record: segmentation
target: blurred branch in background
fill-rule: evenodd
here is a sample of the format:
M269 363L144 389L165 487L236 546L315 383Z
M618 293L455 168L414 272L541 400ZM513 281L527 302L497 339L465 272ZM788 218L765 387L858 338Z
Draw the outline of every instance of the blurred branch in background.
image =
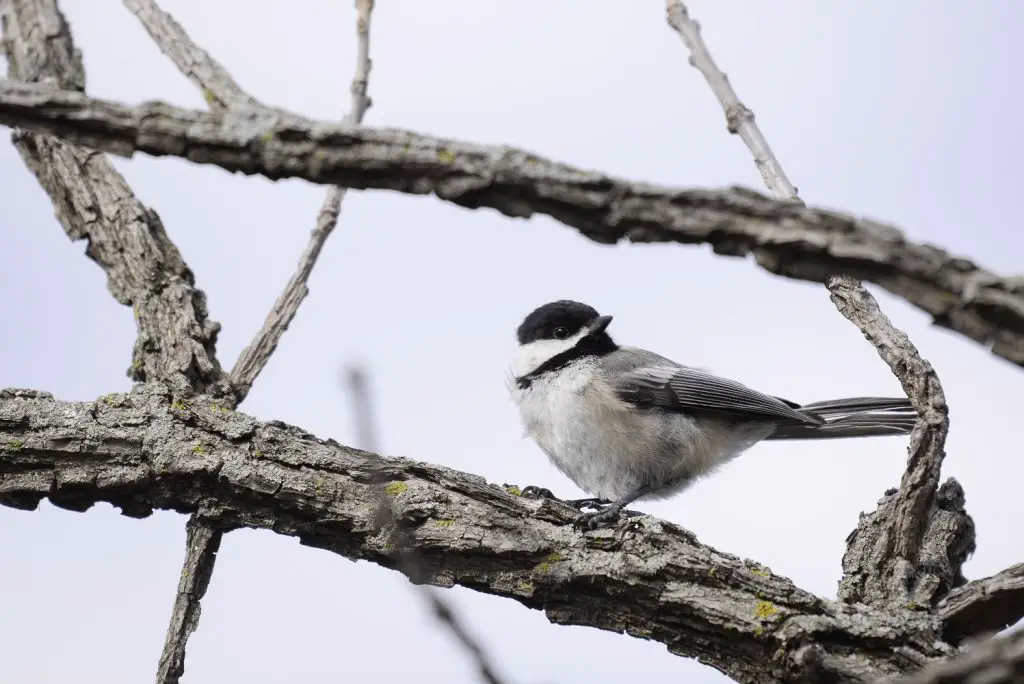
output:
M481 681L487 684L506 684L495 668L487 651L471 633L458 614L457 609L434 588L423 585L431 576L418 552L407 540L407 534L393 514L390 502L384 489L385 485L381 483L379 489L379 506L377 520L381 528L392 527L395 557L402 572L409 577L418 593L422 596L439 622L444 625L470 657L475 665ZM366 369L358 364L351 364L346 368L344 380L349 399L356 436L356 447L364 450L383 455L377 430L378 422L376 418Z

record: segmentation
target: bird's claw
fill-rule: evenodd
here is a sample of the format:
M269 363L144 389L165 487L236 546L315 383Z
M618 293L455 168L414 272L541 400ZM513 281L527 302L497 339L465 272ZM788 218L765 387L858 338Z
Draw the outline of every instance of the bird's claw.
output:
M622 505L615 503L611 503L599 509L582 513L578 521L579 526L593 530L605 523L612 523L618 520Z
M620 517L629 518L644 516L640 512L625 510L623 504L614 502L612 503L607 503L600 508L596 510L585 512L577 519L577 525L592 530L596 529L603 524L617 522Z
M520 495L521 497L531 499L548 499L557 500L557 498L549 489L532 485L522 488Z

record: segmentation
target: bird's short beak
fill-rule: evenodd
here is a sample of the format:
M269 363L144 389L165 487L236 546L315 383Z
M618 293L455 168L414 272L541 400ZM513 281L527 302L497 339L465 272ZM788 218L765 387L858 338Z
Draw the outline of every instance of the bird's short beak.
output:
M604 332L614 318L608 315L598 316L591 326L591 333L599 333Z

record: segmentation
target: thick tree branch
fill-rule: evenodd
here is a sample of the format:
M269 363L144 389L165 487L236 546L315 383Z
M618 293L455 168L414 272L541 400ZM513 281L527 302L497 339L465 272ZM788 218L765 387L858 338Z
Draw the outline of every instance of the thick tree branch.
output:
M404 459L388 459L326 441L279 422L262 423L201 397L182 403L157 385L144 385L127 394L108 395L92 403L61 402L44 393L10 390L0 392L0 504L31 510L44 497L61 507L80 511L107 500L129 516L144 517L157 507L191 514L201 508L225 526L250 526L298 537L302 543L395 568L390 532L377 526L377 489L383 482L394 513L423 562L426 582L441 586L456 584L542 609L554 623L588 625L665 643L673 653L698 658L742 682L795 682L869 680L906 673L952 652L938 639L939 620L928 613L842 605L819 599L763 568L700 544L687 530L646 516L614 529L582 532L573 525L578 512L562 503L521 499L475 476Z
M932 366L923 359L907 335L895 327L881 311L874 297L856 279L836 274L824 282L837 309L859 328L900 381L919 415L911 440L907 469L898 492L888 508L878 510L873 518L871 544L865 544L866 536L851 535L844 563L845 574L839 596L849 602L894 602L905 605L911 593L911 581L917 579L914 572L933 513L948 426L947 407L940 382ZM738 135L749 149L765 183L776 199L800 206L805 206L756 123L753 111L742 103L725 74L715 63L695 21L681 0L666 0L668 23L679 35L691 54L690 62L703 76L722 107L730 133ZM949 590L949 585L929 581L928 586L937 591ZM972 551L974 541L972 528L969 541ZM939 596L931 595L927 604L931 604ZM961 490L960 512L966 517L963 511Z
M300 177L318 183L426 194L469 208L490 207L515 218L546 214L603 244L622 240L710 244L720 254L740 256L753 253L761 267L780 275L823 283L840 272L876 284L931 314L937 324L953 329L987 346L1003 358L1024 366L1024 278L1003 278L968 261L931 246L911 242L891 226L830 211L787 205L745 189L684 190L634 183L552 162L521 150L483 146L396 130L334 125L279 113L209 114L153 103L134 108L69 92L50 92L28 85L0 81L0 123L42 131L116 154L171 155L236 171L273 178Z
M178 393L226 391L214 349L220 325L208 319L204 293L195 288L192 274L166 233L157 214L137 200L123 178L105 156L44 135L15 130L13 141L27 167L33 172L53 203L59 220L71 240L88 239L87 254L107 272L109 291L119 302L134 309L138 330L129 376L136 381L159 380L169 382ZM83 89L85 80L80 57L74 46L66 23L53 0L0 0L0 8L11 77L46 84L33 87L52 90L54 83L62 88Z
M914 674L898 679L894 684L1018 684L1024 680L1024 630L1019 630L1011 635L990 639L970 647L961 656L946 662L933 664Z
M944 634L947 640L956 643L966 638L990 632L1002 630L1024 618L1024 562L1010 567L991 577L975 580L960 587L944 598L937 606L938 614L945 623Z
M48 194L69 237L89 240L88 254L107 272L109 289L118 301L134 307L138 332L130 375L136 381L159 380L169 383L179 395L189 395L194 391L226 395L229 387L216 357L215 344L220 325L208 320L204 293L194 287L193 275L167 235L157 214L137 201L126 182L105 156L38 134L16 133L13 139L27 166L33 171ZM11 76L31 81L50 80L66 88L84 90L84 72L69 29L54 0L3 0L0 7L3 17L5 43L12 62ZM198 624L201 600L212 573L222 533L207 526L205 519L195 517L189 521L186 556L157 675L157 684L177 684L183 672L187 639Z

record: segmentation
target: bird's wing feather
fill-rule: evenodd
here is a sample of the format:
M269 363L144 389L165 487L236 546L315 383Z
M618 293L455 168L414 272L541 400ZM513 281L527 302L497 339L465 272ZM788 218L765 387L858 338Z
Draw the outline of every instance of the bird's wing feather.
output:
M614 389L621 399L636 406L688 413L722 413L752 420L794 421L807 424L824 424L822 419L798 410L798 405L754 390L734 381L716 376L704 370L683 366L651 352L629 348L623 348L605 358L604 365Z

